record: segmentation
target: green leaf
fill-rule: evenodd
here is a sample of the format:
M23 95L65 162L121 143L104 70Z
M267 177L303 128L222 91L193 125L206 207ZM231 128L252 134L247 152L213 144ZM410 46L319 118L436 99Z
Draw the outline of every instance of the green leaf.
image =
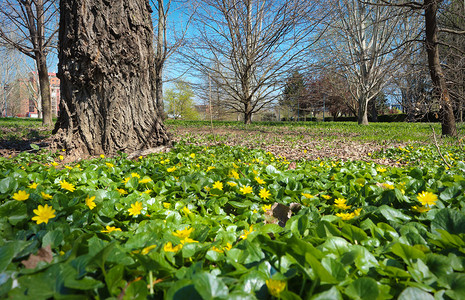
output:
M395 254L402 258L406 263L410 263L412 260L417 259L423 259L426 255L421 251L412 246L400 243L397 243L392 246L391 251Z
M447 282L451 289L446 291L446 295L452 298L453 299L462 300L460 299L465 299L465 274L462 274L454 273L442 278L441 279L441 280Z
M379 294L379 291L377 283L374 279L366 277L362 277L355 280L346 288L345 293L350 297L354 299L363 299L372 300L377 298Z
M434 300L434 297L430 294L416 287L407 287L407 288L403 290L401 294L399 295L398 300L410 300L414 299L429 300Z
M14 178L10 177L3 178L5 179L0 180L0 194L6 194L16 190L18 185L16 180Z
M388 221L397 222L411 221L411 217L408 216L403 213L399 210L386 205L383 205L378 208L378 210Z
M202 296L198 293L193 284L192 280L186 279L182 279L177 281L168 289L165 300L176 300L180 299L199 300L203 300Z
M12 242L0 247L0 273L4 271L11 262L14 257L16 253L15 248L16 246L14 242Z
M50 231L43 237L42 242L42 247L49 245L52 247L50 248L54 248L60 245L62 242L64 238L64 237L63 233L59 230L52 230L54 231Z
M2 216L6 216L10 224L15 225L16 225L25 220L28 219L26 202L25 203L18 201L14 200L12 201L8 201L4 203L4 204L0 206L0 215Z
M306 253L305 258L306 262L310 265L313 271L316 276L317 277L312 279L314 280L317 278L323 283L336 283L338 282L323 266L316 258L309 253Z
M148 291L147 287L147 283L143 280L138 280L140 281L131 282L125 292L123 299L131 300L138 299L143 300L147 299Z
M33 150L39 150L40 148L38 145L34 144L31 143L30 146Z
M363 230L359 228L349 224L345 224L342 228L341 231L342 235L353 243L359 243L364 240L367 239L367 235Z
M431 223L431 228L433 232L438 231L436 230L441 229L451 234L465 233L465 215L460 211L449 208L444 208L439 211L435 216Z
M342 296L339 291L335 286L332 287L326 291L312 296L311 300L341 300L343 299Z
M116 296L120 293L120 289L124 288L125 282L123 279L124 266L122 265L117 265L108 271L105 276L105 282L108 289L111 295Z
M202 272L204 273L197 274L192 278L194 286L197 291L202 297L204 299L213 299L217 297L226 297L229 292L228 288L222 280L214 275L208 273Z

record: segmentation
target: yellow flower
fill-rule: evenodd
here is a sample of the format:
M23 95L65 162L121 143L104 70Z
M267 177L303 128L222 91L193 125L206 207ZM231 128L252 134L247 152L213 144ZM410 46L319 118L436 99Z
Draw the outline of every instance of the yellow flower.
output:
M322 195L320 196L327 200L331 199L331 196L327 195Z
M302 193L301 195L306 198L309 199L313 198L315 196L310 195L312 194L306 193Z
M269 198L271 194L266 188L262 188L259 193L259 195L262 199L266 199L265 200Z
M258 171L254 170L251 171L256 175L258 175ZM256 178L255 177L255 179L256 179ZM258 180L257 179L257 181L258 181ZM260 183L259 182L259 184L260 184Z
M360 216L360 211L361 213L362 208L359 208L354 210L354 215L356 216Z
M119 228L115 228L117 227L107 225L105 230L101 230L102 233L110 233L116 231L121 231L121 229Z
M173 246L171 242L166 242L168 243L164 245L163 250L166 252L178 252L182 247L182 245L178 245L174 247Z
M186 206L182 208L182 212L186 214L187 215L191 213L191 212L187 206Z
M241 187L240 190L240 192L244 193L242 194L245 195L251 193L252 193L253 190L252 187L248 186L244 186L246 187Z
M206 171L209 172L211 170L215 169L215 167L213 166L209 166Z
M64 167L69 170L72 170L73 168L71 166L65 165Z
M169 209L171 205L171 203L167 202L163 202L163 206L165 209Z
M230 172L228 176L235 179L239 179L239 174L234 170L230 170Z
M238 168L240 167L238 166L233 162L232 165L233 163L233 167L237 169Z
M128 210L130 216L138 216L140 214L143 207L141 202L137 201L135 204L131 204L131 208L129 209Z
M51 163L52 166L57 166L58 164L58 163L54 161L52 162Z
M150 178L145 178L141 180L140 179L139 183L144 184L152 181L152 179Z
M266 211L271 210L271 204L269 205L263 205L262 208L264 212L268 212Z
M34 182L27 187L31 189L36 189L38 185L38 184Z
M94 201L95 200L95 196L90 197L89 199L88 195L85 200L85 203L89 208L91 210L96 207L96 205Z
M209 188L211 187L205 186L204 189L208 192L210 192L211 189Z
M106 155L102 154L101 153L100 158L104 159L102 158L105 158L105 156Z
M412 209L417 212L422 213L428 212L430 209L430 208L426 206L422 206L418 207L417 206L413 206Z
M229 242L228 242L226 246L223 247L223 249L228 251L231 250L232 246Z
M106 162L106 166L110 168L113 168L114 166L112 163Z
M275 297L279 298L280 293L285 290L286 285L286 281L276 280L272 279L268 279L267 281L266 279L266 285L270 294Z
M181 239L187 238L191 234L194 229L190 227L186 227L185 229L181 230L177 230L171 234L178 237Z
M45 204L45 206L39 205L38 208L33 210L33 212L37 215L32 218L32 220L37 222L37 224L45 223L48 224L48 221L56 216L54 213L55 213L55 211L52 207Z
M124 177L123 183L126 183L124 184L128 183L128 181L132 178L130 177L126 177L125 179Z
M244 240L247 239L248 235L253 232L253 225L251 225L249 229L249 230L244 229L244 233L239 237Z
M145 255L147 254L153 249L157 247L157 245L151 245L149 246L148 246L142 249L141 254Z
M213 188L214 189L223 190L223 183L219 181L216 181L213 185L212 189Z
M238 186L237 185L237 183L233 182L227 182L228 185L232 187Z
M64 158L61 154L59 157L60 160L64 160Z
M190 156L191 158L195 158L195 153L191 153Z
M437 195L434 194L430 192L423 191L423 192L418 194L417 199L417 200L421 202L421 204L425 206L427 205L431 206L435 205L436 201L438 200Z
M180 240L180 241L183 246L186 243L197 243L199 242L188 237L186 237Z
M335 215L341 218L341 219L345 221L346 220L350 220L354 218L355 216L355 214L353 213L338 213Z
M334 206L340 209L345 210L350 208L351 206L346 205L346 199L340 198L339 198L334 201L335 202Z
M176 169L176 167L174 166L172 167L167 169L167 172L174 172Z
M381 184L384 188L389 189L394 189L394 186L390 184L386 183L383 183Z
M147 189L149 190L146 190L140 194L149 194L153 191L151 189Z
M303 153L306 154L307 152L306 148L304 151L303 149Z
M69 183L64 180L60 181L61 188L69 191L72 192L75 190L75 186L73 184Z
M256 180L258 184L262 185L266 183L264 180L258 177L255 177L255 181Z
M44 200L49 200L53 198L50 194L47 194L43 192L41 192L41 195Z
M134 173L131 173L131 177L135 177L140 179L140 175L136 173L132 172Z
M123 189L115 189L121 194L119 195L125 195L129 193L125 190Z
M382 173L387 171L387 169L386 168L378 167L377 166L376 171Z
M225 251L221 249L220 249L215 246L214 245L211 249L211 250L219 253L223 253Z
M28 200L27 199L29 198L30 194L29 194L25 191L23 190L21 190L16 193L15 192L12 198L15 200L20 201Z

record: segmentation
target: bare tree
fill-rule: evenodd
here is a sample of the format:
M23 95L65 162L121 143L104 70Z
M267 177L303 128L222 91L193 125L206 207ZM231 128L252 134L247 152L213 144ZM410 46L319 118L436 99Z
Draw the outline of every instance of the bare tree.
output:
M156 105L155 70L155 57L153 47L153 27L151 19L149 0L112 0L60 0L59 63L59 75L61 87L60 115L55 128L58 140L64 148L76 155L115 154L119 151L133 152L152 148L169 143L169 138Z
M334 3L334 17L328 21L331 29L326 36L322 49L324 50L322 56L327 65L338 71L340 75L346 79L353 97L358 100L358 124L368 125L368 103L377 96L399 68L403 59L407 54L404 48L400 48L418 35L416 16L409 16L402 14L400 9L395 10L384 6L374 6L355 0L340 0Z
M14 47L26 55L35 60L37 67L39 79L43 114L43 126L52 126L51 100L50 97L50 84L48 76L47 55L56 44L56 34L58 30L58 13L57 0L1 0L0 5L0 39L6 43Z
M9 95L12 91L11 87L14 82L17 78L19 68L18 63L20 54L16 50L9 47L2 47L0 50L0 112L0 116L5 117L8 115L8 103Z
M310 43L311 34L319 20L309 20L309 16L319 8L317 1L295 0L286 1L270 0L200 0L196 23L198 34L192 41L184 55L199 73L203 73L222 88L227 97L222 100L229 109L241 113L246 124L251 123L252 115L274 100L279 95L276 91L282 87L283 80L290 69L295 69Z

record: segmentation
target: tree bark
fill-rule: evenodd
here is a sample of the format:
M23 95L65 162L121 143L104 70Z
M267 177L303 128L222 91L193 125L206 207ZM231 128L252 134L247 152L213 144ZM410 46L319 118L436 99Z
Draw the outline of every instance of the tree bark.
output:
M46 127L51 127L52 125L51 97L50 92L50 82L48 74L48 69L46 61L46 57L42 54L37 53L36 56L37 57L36 62L38 73L39 85L40 91L42 118L42 124Z
M163 90L163 73L164 65L166 57L166 46L165 42L166 22L165 9L163 0L158 0L158 15L157 38L157 43L155 59L155 73L156 95L156 101L159 112L163 119L164 115Z
M368 112L367 114L368 107L366 99L360 99L359 102L358 122L359 125L367 125L369 124L368 119Z
M131 152L169 144L169 138L157 108L156 97L153 40L153 31L148 0L92 0L60 0L59 61L59 72L62 100L60 104L60 115L54 131L67 150L81 155L95 155L103 153L114 156L118 151Z
M439 52L438 35L437 23L438 1L436 0L424 0L425 12L426 38L426 48L428 59L428 65L436 97L439 97L440 103L440 117L442 128L442 135L455 136L457 135L456 125L453 110L452 104L448 90L446 86L446 82L442 68L440 64Z

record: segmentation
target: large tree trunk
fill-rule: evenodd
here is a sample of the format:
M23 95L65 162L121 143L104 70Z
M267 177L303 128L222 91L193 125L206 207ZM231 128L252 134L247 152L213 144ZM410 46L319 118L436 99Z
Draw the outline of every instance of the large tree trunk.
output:
M162 117L164 117L163 89L163 72L166 54L165 39L166 24L166 20L164 4L163 0L158 0L158 15L157 38L157 43L155 59L155 73L156 95L156 99L157 107Z
M149 0L115 0L111 1L101 0L60 0L59 61L59 72L62 100L60 106L60 114L55 130L63 141L67 150L85 155L107 154L112 155L119 151L130 152L168 144L169 138L158 111L156 101L153 41L153 29L149 12L150 8Z
M42 124L47 127L51 127L52 125L51 97L50 90L50 82L48 74L48 69L45 56L41 54L36 54L36 62L38 73L39 85L41 102L42 120Z
M364 95L359 100L358 120L358 124L361 125L367 125L369 124L368 119L368 104Z
M437 22L438 0L424 0L425 10L426 40L426 48L428 59L428 65L435 92L435 96L439 97L441 106L440 113L440 118L442 126L442 135L456 136L457 134L456 126L452 104L446 85L445 78L440 64L439 53Z

